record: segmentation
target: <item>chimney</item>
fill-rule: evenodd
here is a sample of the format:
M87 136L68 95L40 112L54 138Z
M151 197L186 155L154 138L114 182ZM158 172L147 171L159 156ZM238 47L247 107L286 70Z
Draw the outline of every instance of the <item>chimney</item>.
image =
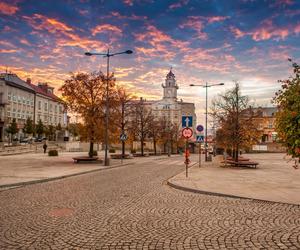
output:
M29 78L27 78L26 82L27 84L31 84L31 79Z

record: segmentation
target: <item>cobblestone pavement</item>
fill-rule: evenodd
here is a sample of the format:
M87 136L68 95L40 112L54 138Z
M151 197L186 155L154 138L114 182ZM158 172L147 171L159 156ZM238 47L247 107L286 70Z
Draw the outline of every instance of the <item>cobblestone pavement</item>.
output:
M32 185L0 192L0 249L300 249L300 206L293 205L210 196L185 192L173 189L164 184L164 180L183 170L182 159L177 157L171 159L153 160L146 158L142 163L46 183Z

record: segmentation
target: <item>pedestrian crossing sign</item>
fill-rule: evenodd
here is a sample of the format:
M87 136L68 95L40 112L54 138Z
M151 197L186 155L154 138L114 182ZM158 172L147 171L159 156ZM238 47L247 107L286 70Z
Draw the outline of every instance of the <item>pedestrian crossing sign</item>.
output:
M202 135L197 135L196 138L196 142L200 143L203 142L204 142L204 136Z

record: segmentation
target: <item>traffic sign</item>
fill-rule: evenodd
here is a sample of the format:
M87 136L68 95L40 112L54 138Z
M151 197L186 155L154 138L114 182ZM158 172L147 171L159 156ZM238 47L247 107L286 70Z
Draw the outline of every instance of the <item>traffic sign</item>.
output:
M127 139L127 135L123 133L121 134L120 135L120 140L122 141L126 141Z
M204 142L204 136L202 135L197 135L196 138L196 142L200 143L203 142Z
M201 125L198 125L196 128L198 132L202 132L204 129L205 128Z
M193 122L193 117L191 116L182 116L182 127L192 127L193 125L192 126Z
M191 137L192 137L193 133L193 130L189 128L184 128L182 131L182 136L187 139Z

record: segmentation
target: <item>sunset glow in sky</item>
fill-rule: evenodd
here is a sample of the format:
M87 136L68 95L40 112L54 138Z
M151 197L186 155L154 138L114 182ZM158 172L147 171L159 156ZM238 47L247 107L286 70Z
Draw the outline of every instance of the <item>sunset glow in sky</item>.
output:
M106 52L108 46L113 53L130 49L135 52L131 55L122 55L111 58L111 70L115 72L118 83L125 85L138 96L142 96L148 99L159 99L162 95L162 84L171 66L180 88L178 94L179 98L196 103L198 118L202 121L205 94L204 89L187 87L191 83L196 84L224 82L226 85L209 89L209 98L233 86L232 80L238 80L241 84L243 93L249 95L256 105L267 105L279 86L277 79L286 79L291 73L291 68L287 58L291 58L299 63L300 55L300 0L178 0L174 1L136 0L95 1L91 0L54 0L50 1L0 0L0 23L1 31L0 48L0 72L11 71L25 80L29 76L35 84L39 81L48 82L58 88L68 76L69 72L101 70L105 72L106 62L103 57L86 57L83 52L90 51Z

